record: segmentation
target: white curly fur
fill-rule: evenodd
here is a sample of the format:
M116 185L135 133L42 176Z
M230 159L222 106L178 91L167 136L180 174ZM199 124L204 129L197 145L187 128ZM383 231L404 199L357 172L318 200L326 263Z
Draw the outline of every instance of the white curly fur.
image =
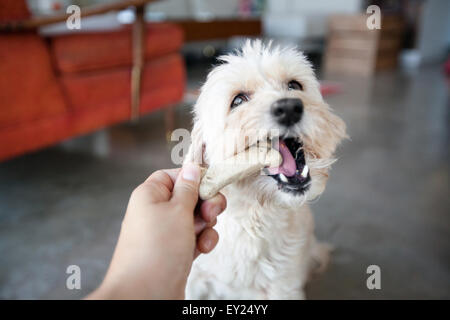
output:
M192 144L186 161L199 160L195 155L200 154L205 164L218 163L230 154L222 153L223 147L239 137L251 135L251 131L277 129L284 135L297 136L303 141L306 160L312 180L309 190L302 196L290 194L278 189L276 181L270 177L260 175L248 178L227 186L222 192L227 199L227 210L219 216L216 228L221 238L217 246L210 254L200 256L194 263L188 282L186 293L187 299L304 299L303 288L313 268L326 265L328 248L316 242L313 232L314 228L313 218L307 203L321 194L324 190L335 148L346 135L344 122L335 115L323 100L313 69L303 54L294 47L279 47L256 40L246 42L241 51L218 58L222 62L210 72L194 107L194 126L192 132ZM271 117L270 106L275 100L294 96L303 100L304 110L302 120L291 129L281 128ZM250 100L235 109L229 110L233 97L240 92L250 93ZM303 91L287 91L287 83L295 79L303 85ZM233 138L223 133L231 128L237 133Z

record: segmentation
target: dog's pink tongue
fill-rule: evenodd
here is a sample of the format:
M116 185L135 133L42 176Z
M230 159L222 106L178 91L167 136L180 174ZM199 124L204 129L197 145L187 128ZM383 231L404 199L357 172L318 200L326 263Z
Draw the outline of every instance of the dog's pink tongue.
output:
M268 169L269 173L272 175L283 173L284 175L289 177L294 175L296 171L296 165L295 160L288 148L283 141L279 140L279 146L278 151L279 151L281 155L283 160L281 165L278 167L273 167Z

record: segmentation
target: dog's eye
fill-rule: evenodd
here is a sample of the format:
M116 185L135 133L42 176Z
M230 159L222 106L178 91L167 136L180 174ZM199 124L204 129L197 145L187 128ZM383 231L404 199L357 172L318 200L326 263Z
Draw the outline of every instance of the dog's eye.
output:
M239 93L239 94L235 96L231 104L231 109L232 109L242 104L243 103L248 101L249 99L247 95L243 93Z
M288 90L303 90L303 86L298 82L294 80L293 80L288 83Z

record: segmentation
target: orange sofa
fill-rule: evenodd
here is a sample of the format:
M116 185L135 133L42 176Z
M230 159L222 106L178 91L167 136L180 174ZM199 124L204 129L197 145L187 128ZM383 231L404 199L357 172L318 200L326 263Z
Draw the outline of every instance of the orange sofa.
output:
M78 33L48 38L43 38L35 32L0 33L0 161L59 142L67 138L87 133L100 128L129 119L131 107L131 68L132 64L131 29L125 28L118 31L110 32ZM164 23L146 24L144 47L145 62L142 73L139 113L144 114L181 101L185 85L185 69L183 60L179 52L183 42L183 33L177 26ZM25 19L30 16L24 0L1 0L0 5L0 22L17 19Z

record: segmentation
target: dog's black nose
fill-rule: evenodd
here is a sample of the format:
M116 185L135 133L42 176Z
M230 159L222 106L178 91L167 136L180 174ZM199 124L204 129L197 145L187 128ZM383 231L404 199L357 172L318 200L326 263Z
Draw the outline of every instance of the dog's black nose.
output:
M279 124L286 126L291 126L295 124L301 120L303 112L303 104L302 100L295 98L284 98L274 102L271 107L271 112L274 117Z

